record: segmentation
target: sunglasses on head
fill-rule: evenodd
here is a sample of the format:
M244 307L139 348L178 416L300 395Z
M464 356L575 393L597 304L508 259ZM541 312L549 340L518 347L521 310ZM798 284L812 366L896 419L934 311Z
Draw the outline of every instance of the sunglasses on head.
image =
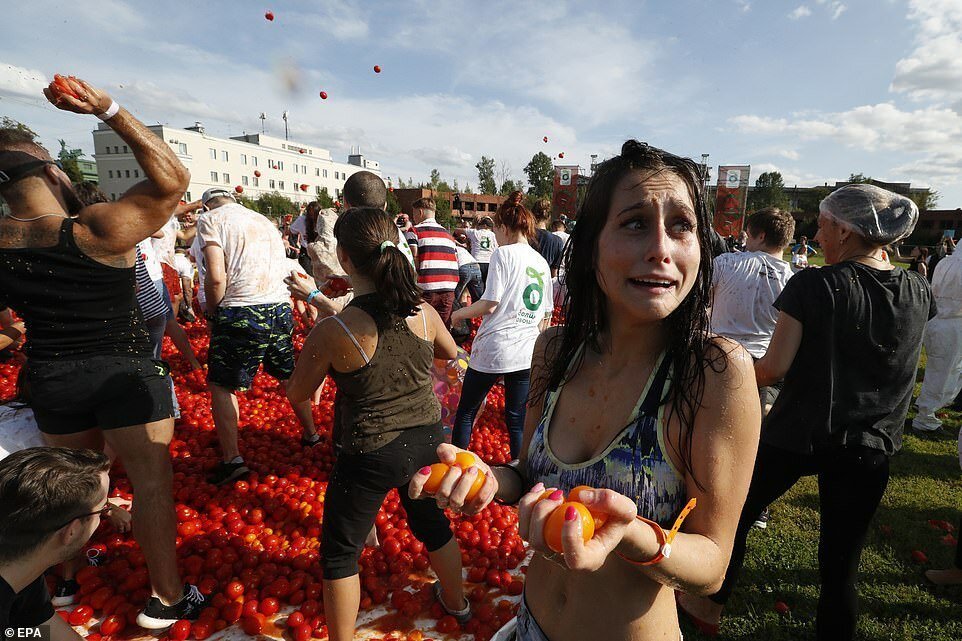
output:
M8 184L23 179L32 172L47 165L54 165L63 171L64 167L59 160L35 160L0 171L0 185Z

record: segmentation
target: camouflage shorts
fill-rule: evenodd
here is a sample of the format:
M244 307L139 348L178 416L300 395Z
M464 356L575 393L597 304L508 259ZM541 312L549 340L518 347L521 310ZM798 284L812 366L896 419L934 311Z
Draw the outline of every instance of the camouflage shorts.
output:
M212 326L208 362L208 381L231 390L245 390L250 388L259 366L263 363L265 372L280 380L287 380L293 372L295 364L292 340L293 319L290 304L284 303L236 307L222 307L217 310Z

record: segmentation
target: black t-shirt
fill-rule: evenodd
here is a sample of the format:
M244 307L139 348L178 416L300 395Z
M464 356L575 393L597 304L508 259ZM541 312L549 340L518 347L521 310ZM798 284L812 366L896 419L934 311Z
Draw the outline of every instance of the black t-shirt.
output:
M46 622L55 614L43 576L40 576L19 593L15 593L12 587L0 576L0 630L5 630L10 627L17 628L36 627Z
M564 242L559 237L544 229L537 229L538 250L549 266L553 270L557 270L560 266L564 249Z
M798 320L804 326L800 346L784 380L783 389L766 419L761 441L776 447L805 454L853 443L881 450L891 455L900 449L903 425L911 399L920 353L924 324L937 313L927 281L919 274L898 268L888 271L874 269L856 262L845 262L825 268L801 270L790 279L773 306Z

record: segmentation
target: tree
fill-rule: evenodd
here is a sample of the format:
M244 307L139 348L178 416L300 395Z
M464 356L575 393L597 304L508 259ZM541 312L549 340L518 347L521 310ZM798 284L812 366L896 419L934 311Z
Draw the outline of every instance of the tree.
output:
M322 187L320 192L317 196L315 200L319 203L322 208L332 208L334 205L334 201L331 197L326 187Z
M430 189L435 192L439 191L441 181L440 174L438 169L432 169L430 175Z
M553 189L554 167L551 158L542 152L537 152L526 166L524 170L527 176L530 186L529 193L538 198L550 198Z
M476 165L478 172L478 176L480 193L485 194L495 194L497 191L497 186L494 179L495 167L495 162L493 158L482 156L480 161Z
M14 129L29 134L31 138L35 140L39 135L26 125L18 121L7 116L0 116L0 128L7 129Z
M470 184L471 183L466 183L462 193L467 194L473 194L474 192Z
M756 180L755 187L750 193L748 199L748 211L755 211L768 207L777 207L781 209L787 209L790 203L789 198L785 193L783 180L780 172L763 172Z
M918 207L920 211L924 211L935 208L937 206L940 195L937 191L929 189L922 190L917 190L910 194L909 197Z
M401 213L401 207L393 191L389 190L387 193L386 206L386 211L393 216L397 216L397 214Z
M798 198L796 210L802 212L805 218L818 216L820 202L834 190L830 187L826 186L819 186L804 190ZM796 235L798 234L798 230L796 230Z
M82 149L76 149L68 150L65 141L61 139L59 142L61 147L58 158L63 166L64 171L68 176L73 184L78 184L84 181L83 175L79 167L78 158L82 156Z
M848 183L855 183L857 184L870 182L872 179L871 177L867 177L861 173L854 173L849 176Z
M438 223L448 228L452 227L453 219L451 213L451 205L448 193L435 193L433 198L436 206L436 213L435 218Z
M515 182L512 179L512 169L506 161L502 160L498 167L496 184L501 185L502 189L497 193L504 194L503 187L509 181Z
M504 181L499 192L499 195L506 196L515 191L523 191L523 185L519 181L515 181L511 179L507 179L509 180Z
M262 214L272 219L277 220L288 214L296 214L299 210L298 205L288 198L276 191L274 192L262 194L255 199L251 199L243 196L237 196L238 201L246 207Z

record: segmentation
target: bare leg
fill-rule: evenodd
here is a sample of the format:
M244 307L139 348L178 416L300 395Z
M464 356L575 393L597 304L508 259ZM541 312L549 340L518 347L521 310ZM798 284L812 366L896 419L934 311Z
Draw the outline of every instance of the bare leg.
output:
M172 437L174 425L172 418L143 425L133 426L104 431L104 436L123 463L133 488L134 535L145 555L154 593L164 603L169 605L179 601L183 592L183 585L177 569L175 544L176 524L172 491L172 470L168 447Z
M452 537L449 542L437 550L428 554L431 567L440 580L442 597L445 604L449 610L462 610L468 605L464 595L462 576L462 566L461 553L456 538Z
M340 579L323 581L324 589L323 598L329 633L330 641L349 641L354 638L355 626L360 603L360 584L358 574Z
M193 369L198 370L203 368L191 346L186 332L177 321L176 318L172 318L167 321L165 329L166 335L170 337L178 350L188 361Z
M209 382L209 388L211 392L212 413L222 452L223 459L226 463L240 455L238 444L238 430L239 408L236 396L233 391Z

